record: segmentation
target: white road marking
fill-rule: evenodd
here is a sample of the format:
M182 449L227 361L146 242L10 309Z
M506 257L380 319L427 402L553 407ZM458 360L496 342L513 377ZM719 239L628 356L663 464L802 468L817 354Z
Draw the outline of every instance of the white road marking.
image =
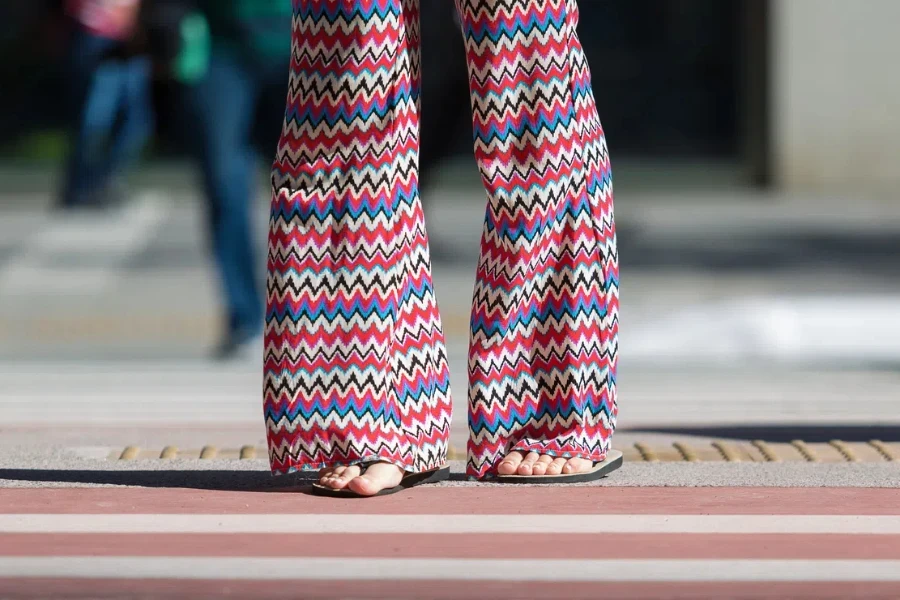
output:
M61 556L0 558L0 577L15 578L176 579L261 580L329 580L337 582L355 580L409 581L420 580L566 581L629 582L774 582L778 581L881 582L900 582L900 560L593 560L541 559L515 560L290 558L78 557Z
M532 515L402 515L380 514L374 517L367 514L242 514L217 515L209 514L1 514L0 533L298 533L398 534L406 533L441 534L466 533L584 533L593 534L616 533L636 533L801 534L900 534L900 516L806 515L608 515L601 514L543 515L538 520Z
M26 295L41 292L57 292L69 294L99 294L113 286L118 265L145 248L166 216L172 210L172 204L161 193L146 191L122 209L98 215L89 214L81 215L76 214L57 217L49 213L38 230L30 233L17 253L0 268L0 289L6 295ZM50 257L61 252L83 253L85 249L114 255L117 259L102 267L59 266L52 264Z
M638 364L658 365L715 364L732 365L757 360L814 364L830 361L851 362L891 361L900 357L900 316L896 294L845 293L841 294L798 295L768 294L745 298L732 297L719 301L693 303L673 309L641 314L643 318L630 321L629 329L622 334L622 344L629 349L628 360ZM835 322L835 307L852 307L853 312L867 316L854 322ZM678 352L673 352L671 341L678 339Z
M43 424L51 413L56 424L75 423L133 424L137 422L171 423L226 422L256 423L259 419L262 370L258 361L250 360L222 368L203 361L118 362L114 361L71 362L43 362L0 361L0 422L4 425ZM695 373L654 372L651 377L635 371L623 380L622 389L629 399L628 410L622 414L620 424L627 429L665 425L714 425L792 422L827 425L840 422L846 425L900 425L900 411L895 410L900 387L894 374L878 371L794 373L767 372L767 394L759 395L758 373L705 372L700 381ZM466 397L466 351L460 344L450 346L452 389L457 392L456 418L465 420ZM847 411L847 399L835 389L856 390L852 415ZM688 407L680 412L671 412L672 405ZM216 404L216 411L209 411L209 403Z

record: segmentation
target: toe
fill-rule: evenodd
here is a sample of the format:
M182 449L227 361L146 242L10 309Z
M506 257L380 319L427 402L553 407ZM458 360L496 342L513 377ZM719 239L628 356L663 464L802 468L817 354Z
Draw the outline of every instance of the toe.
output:
M356 466L350 466L343 469L332 478L327 485L336 489L345 489L351 481L360 475L361 471L360 467Z
M547 455L541 455L537 462L533 466L532 471L533 475L541 476L545 474L548 466L552 463L554 457Z
M342 470L346 467L331 467L324 469L319 472L319 484L324 485L329 485L331 481L337 478L338 474L338 469Z
M546 475L557 475L561 474L563 469L567 462L567 458L556 458L547 466Z
M529 452L517 469L517 474L527 476L533 474L533 468L541 456L536 452Z
M501 475L511 475L515 473L522 462L524 458L524 454L518 451L513 451L507 455L499 465L498 468L498 473Z
M349 481L349 488L358 494L370 496L376 494L384 489L394 487L400 484L404 475L404 471L399 467L386 463L377 463L368 467L365 474L356 477Z
M563 472L567 474L581 473L589 471L593 464L591 461L579 458L571 458L566 463Z

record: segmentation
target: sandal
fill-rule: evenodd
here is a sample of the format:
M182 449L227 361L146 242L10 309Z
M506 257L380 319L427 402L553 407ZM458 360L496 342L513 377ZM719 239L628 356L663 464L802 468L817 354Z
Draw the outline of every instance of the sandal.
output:
M604 477L621 467L624 461L622 452L617 450L609 450L604 461L594 463L593 468L589 471L581 473L553 475L499 475L493 480L499 483L536 484L579 483L595 481Z
M450 466L416 473L405 473L399 485L384 489L373 495L364 495L356 493L348 488L338 489L316 483L312 487L312 494L322 496L357 498L368 498L388 495L421 485L436 483L449 479L450 473ZM360 475L364 474L366 469L370 465L355 465L361 467Z

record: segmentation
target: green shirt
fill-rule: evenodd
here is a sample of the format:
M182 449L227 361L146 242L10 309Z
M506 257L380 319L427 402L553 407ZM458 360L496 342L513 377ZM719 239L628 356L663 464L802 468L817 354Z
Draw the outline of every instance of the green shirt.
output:
M264 60L285 58L290 57L292 4L290 0L202 0L202 6L208 20L214 45L230 47L249 57Z

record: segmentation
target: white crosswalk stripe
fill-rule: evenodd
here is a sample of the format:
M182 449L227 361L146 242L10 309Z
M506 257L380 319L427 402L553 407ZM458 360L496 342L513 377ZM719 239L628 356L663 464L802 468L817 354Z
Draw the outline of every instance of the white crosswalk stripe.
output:
M121 209L101 214L68 215L64 218L54 218L49 215L32 231L24 239L10 259L0 266L0 288L6 296L21 296L54 292L95 295L107 292L114 284L122 263L145 249L152 240L158 228L173 208L173 203L160 193L145 191ZM103 266L89 265L57 264L55 258L71 253L82 254L86 252L101 254L104 258Z
M298 514L286 515L145 514L109 515L22 514L18 515L0 515L0 533L109 533L118 534L163 533L273 534L280 533L313 534L464 534L481 533L504 534L600 534L615 533L638 534L803 534L900 535L900 516L842 515L617 515L546 515L537 520L531 515L455 515L437 514L415 515L381 515L376 519L364 514Z
M15 557L0 559L0 577L47 577L119 579L125 574L134 579L290 580L294 581L330 579L345 581L373 580L414 581L418 580L477 581L486 580L520 582L558 581L623 582L817 582L900 582L900 560L644 560L481 559L477 560L451 559L241 558L193 558L188 561L171 557Z

